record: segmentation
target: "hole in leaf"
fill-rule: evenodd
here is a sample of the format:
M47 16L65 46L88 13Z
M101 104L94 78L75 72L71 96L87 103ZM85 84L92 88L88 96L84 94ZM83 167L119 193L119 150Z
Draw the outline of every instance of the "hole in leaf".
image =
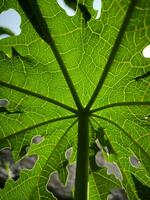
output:
M130 156L129 160L130 160L131 165L136 168L138 168L142 165L141 164L137 157L133 155L134 156Z
M0 112L6 112L8 114L12 113L11 112L7 110L7 106L9 105L9 101L6 99L0 99Z
M113 175L117 178L115 179L119 179L121 182L123 179L123 178L120 170L117 164L113 162L114 163L107 162L106 161L104 166L107 168L107 173L108 175L111 174L115 174Z
M121 182L123 179L123 178L120 170L118 166L115 162L109 162L105 160L103 155L102 152L103 151L99 151L96 155L95 157L95 161L98 167L106 167L107 169L107 173L108 175L112 174L117 178L115 179L119 179Z
M103 151L105 154L105 151L108 157L111 153L115 153L105 133L105 129L102 127L97 128L99 129L94 129L93 127L92 132L93 136L91 137L93 138L90 145L90 164L92 171L96 171L98 168L99 167L105 167L105 163L106 164L103 156L102 153Z
M90 166L92 166L92 170L96 171L97 169L97 167L104 167L107 169L107 173L108 175L112 174L116 177L115 178L120 180L121 182L123 179L123 177L121 172L118 166L115 162L109 162L105 159L104 154L106 157L106 158L112 153L116 154L115 153L108 139L106 133L105 135L105 130L103 127L99 127L97 130L93 129L93 136L96 140L94 141L96 142L92 141L92 145L90 145ZM96 162L96 167L95 165ZM91 151L92 149L92 153ZM95 160L95 164L94 162Z
M100 0L94 0L93 3L93 9L97 11L97 15L95 19L99 19L101 14L102 5L102 1Z
M73 200L72 193L70 189L71 188L66 187L68 186L65 187L61 182L59 178L58 172L53 172L55 173L51 174L50 180L47 186L47 189L51 192L52 192L55 197L60 200L62 199L63 200Z
M37 160L37 155L33 155L29 156L25 156L19 163L19 165L21 169L32 169L35 164L35 163Z
M14 181L18 180L20 171L24 169L28 169L31 170L34 166L37 160L37 156L35 155L31 155L33 156L27 156L25 157L21 160L15 165L11 166L11 169L13 173L12 172L12 177Z
M73 200L72 188L74 187L75 182L75 178L76 164L68 164L67 168L68 170L68 176L66 186L60 181L58 172L53 172L50 177L50 179L47 185L47 189L51 192L52 192L54 196L61 200L61 199L68 200Z
M65 183L63 183L60 179L59 172L57 171L53 171L55 172L51 173L49 180L47 184L47 189L51 192L52 192L55 197L60 200L73 200L73 197L72 190L75 184L76 165L77 164L73 163L69 164L69 161L71 157L72 151L73 150L72 147L68 149L67 149L65 153L65 156L67 160L64 160L63 165L63 167L67 169L67 173L68 173Z
M5 11L3 11L0 15L0 39L6 38L10 36L17 35L19 35L21 32L20 26L21 24L21 18L20 14L15 10L13 9L9 9Z
M9 108L9 105L10 103L8 99L0 99L0 112L8 114L10 114L23 113L22 108L22 107L23 106L19 105L13 109L14 108Z
M76 10L77 2L76 0L57 0L57 2L61 8L65 11L68 16L74 16L76 14Z
M144 48L142 53L145 58L150 58L150 45L149 45Z
M8 99L0 99L0 107L6 107L10 104L9 103Z
M148 115L143 118L146 120L150 118L150 115Z
M19 178L19 174L22 169L32 169L35 164L36 160L37 160L37 156L35 155L27 156L22 159L18 162L16 163L14 162L11 150L9 148L5 148L0 151L0 188L4 188L6 180L9 179L13 179L15 181Z
M121 189L114 189L110 192L112 193L108 195L107 200L128 200L127 195L124 189L120 188Z
M32 143L37 144L41 143L44 139L44 137L39 135L34 137L33 136Z
M96 164L95 163L97 159L95 160L96 153L97 154L100 150L99 144L97 139L96 141L91 143L90 147L89 152L90 166L92 171L96 171L98 169L98 165Z
M4 148L6 149L2 149L0 152L0 188L4 188L6 180L8 179L9 173L8 167L9 165L13 165L14 162L13 161L11 152L9 148Z
M105 165L105 160L104 159L101 151L98 151L95 157L95 161L97 165L97 166L102 167L106 166Z
M68 16L74 16L76 14L77 6L77 0L57 0L57 2L61 8L65 11ZM88 10L86 6L80 3L79 2L78 6L80 10L82 13L83 17L85 21L85 23L91 19L91 15ZM102 5L102 1L100 0L93 0L93 8L96 12L97 10L97 15L95 19L99 19L101 14Z
M77 5L77 0L64 0L65 3L71 8L75 11L76 11Z

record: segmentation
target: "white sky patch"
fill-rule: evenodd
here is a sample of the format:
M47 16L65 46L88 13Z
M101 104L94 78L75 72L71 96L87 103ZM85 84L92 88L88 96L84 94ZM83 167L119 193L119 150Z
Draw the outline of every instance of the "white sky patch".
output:
M12 9L9 9L5 11L3 11L0 15L0 27L6 28L12 31L15 35L19 35L21 32L20 26L21 24L21 17L17 11L11 8ZM8 37L10 35L4 34L0 36L1 39L4 38Z
M145 58L150 58L150 45L149 45L144 48L142 53Z
M0 36L0 40L6 38L11 36L7 34L3 34L1 35Z
M102 5L102 1L100 0L94 0L93 3L93 9L97 11L98 11L96 18L97 19L99 19L101 14Z
M66 4L64 0L57 0L57 2L61 8L65 10L66 14L69 16L74 16L76 13L76 11L71 8Z
M64 0L57 0L57 2L62 9L65 10L66 14L69 16L74 16L76 13L76 11L68 6L65 2ZM97 11L97 15L95 19L99 19L101 14L102 4L102 0L93 0L93 9Z

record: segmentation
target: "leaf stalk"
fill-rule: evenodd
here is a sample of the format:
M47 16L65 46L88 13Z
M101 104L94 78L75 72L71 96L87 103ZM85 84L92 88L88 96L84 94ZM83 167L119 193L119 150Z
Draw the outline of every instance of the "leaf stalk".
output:
M74 200L87 200L88 181L88 169L89 151L89 143L88 124L88 113L85 113L84 111L80 114L79 118L78 127L78 142L77 157L77 161L76 176L75 187L75 191Z

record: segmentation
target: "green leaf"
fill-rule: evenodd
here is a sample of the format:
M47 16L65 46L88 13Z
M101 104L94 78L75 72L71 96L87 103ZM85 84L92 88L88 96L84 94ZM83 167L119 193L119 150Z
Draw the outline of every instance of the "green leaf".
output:
M7 35L13 36L14 34L12 31L7 28L0 27L0 35L5 34L9 34Z
M22 170L17 181L11 179L7 180L4 189L0 189L0 199L12 200L41 199L57 199L47 189L47 184L52 173L57 171L61 182L65 185L67 181L67 163L65 155L66 150L72 147L73 151L70 162L77 162L76 179L74 196L76 200L98 199L105 200L115 189L122 189L130 200L141 199L141 190L139 195L135 181L135 177L145 188L150 187L150 79L149 75L150 61L142 55L142 51L150 42L150 21L150 2L146 0L103 0L100 19L95 20L95 12L92 6L93 1L66 1L69 6L77 9L75 16L69 17L59 5L56 0L47 1L39 0L16 0L12 1L6 0L0 0L0 12L13 7L21 16L21 35L7 38L0 40L0 102L0 116L1 120L0 137L0 149L8 147L12 149L13 157L16 162L22 158L23 147L30 146L25 156L36 155L38 158L32 170ZM98 165L95 157L101 148L104 164ZM36 136L42 136L43 140L38 144L32 144L32 139ZM114 172L111 166L117 166L118 171ZM119 179L115 173L121 173ZM7 105L3 104L5 98Z

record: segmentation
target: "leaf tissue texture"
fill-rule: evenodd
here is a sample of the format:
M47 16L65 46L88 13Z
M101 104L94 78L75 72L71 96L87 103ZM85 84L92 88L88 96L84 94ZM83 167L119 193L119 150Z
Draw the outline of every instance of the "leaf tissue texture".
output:
M0 145L0 149L10 148L16 163L22 158L22 151L25 146L29 147L25 156L36 155L38 159L31 170L22 170L16 182L9 176L3 189L0 188L0 200L35 200L56 199L52 193L47 190L47 185L52 173L57 171L61 182L65 185L67 178L67 162L73 163L77 161L77 167L74 200L106 200L109 195L113 194L113 190L122 189L129 200L141 199L137 190L134 177L145 187L150 188L150 60L142 55L143 49L150 44L150 0L103 0L100 19L95 19L98 13L93 8L93 0L66 1L68 5L76 7L76 14L70 17L59 5L56 0L0 0L0 12L13 8L21 15L21 34L17 36L13 35L0 41ZM72 147L72 154L69 162L65 156L65 151ZM36 136L40 136L44 139L37 144L31 142ZM102 157L97 156L100 150ZM87 182L89 183L87 193ZM85 189L83 193L81 187Z

